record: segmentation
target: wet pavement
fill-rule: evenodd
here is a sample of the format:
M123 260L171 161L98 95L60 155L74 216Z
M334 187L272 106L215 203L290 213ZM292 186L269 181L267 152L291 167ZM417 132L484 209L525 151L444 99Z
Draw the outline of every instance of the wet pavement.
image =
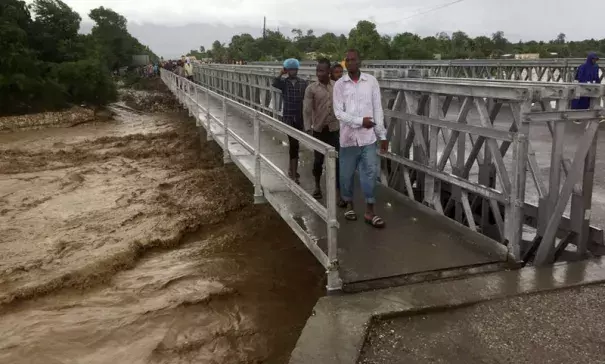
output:
M569 354L559 354L565 359L579 353L578 360L562 361L598 363L597 353L602 354L603 347L601 342L603 317L599 310L604 293L605 275L605 257L581 262L564 263L542 268L527 267L522 269L471 276L461 279L423 283L348 295L323 297L319 300L300 337L290 359L289 364L325 363L346 364L357 363L364 348L367 363L543 363L531 354L532 347L528 343L535 342L534 350L538 352L542 347L556 349L560 353L570 345ZM367 335L376 322L380 322L375 330L378 340L367 343ZM402 324L414 321L409 330L417 337L407 337L409 329ZM552 362L559 363L556 355L544 354ZM387 328L394 339L386 338L382 328ZM509 359L513 346L519 353ZM398 361L400 355L410 361ZM493 359L486 359L489 354L494 354ZM459 356L467 361L456 361ZM409 346L401 341L410 341ZM589 357L588 361L580 360Z
M441 311L377 321L372 324L358 363L363 364L404 364L530 363L559 364L578 363L595 364L604 362L605 350L605 314L602 309L602 303L605 299L605 285L596 285L498 300L460 308L452 308Z

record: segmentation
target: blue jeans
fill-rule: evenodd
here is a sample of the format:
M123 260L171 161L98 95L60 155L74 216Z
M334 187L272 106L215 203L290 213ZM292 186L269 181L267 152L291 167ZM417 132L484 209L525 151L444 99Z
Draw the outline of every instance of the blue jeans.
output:
M360 184L365 198L366 203L375 204L375 198L374 193L377 177L377 168L378 164L377 147L375 143L364 146L341 147L339 153L340 179L340 192L343 200L349 202L353 201L354 191L354 178L357 167L359 167Z

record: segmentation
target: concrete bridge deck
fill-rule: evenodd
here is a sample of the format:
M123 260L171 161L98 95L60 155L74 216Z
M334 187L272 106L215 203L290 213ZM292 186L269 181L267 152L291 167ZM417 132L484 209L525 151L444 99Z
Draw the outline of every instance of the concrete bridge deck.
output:
M505 247L494 243L481 234L471 231L451 220L442 218L432 209L415 204L399 193L378 183L376 211L388 224L384 230L375 229L362 221L363 198L359 192L356 196L359 219L353 222L344 219L344 210L338 211L338 270L344 291L357 291L445 277L453 277L472 272L483 272L514 266ZM264 198L273 206L321 262L323 256L317 252L315 246L328 256L327 224L288 186L289 181L283 172L271 168L270 163L282 170L287 169L289 156L284 136L265 124L260 133L261 154L267 159L261 164L261 183ZM247 113L235 107L228 109L227 115L230 134L227 139L227 149L230 159L255 184L255 154L249 150L255 143L252 109ZM176 93L207 133L225 150L225 135L222 97L198 85L186 84L198 88L197 94ZM310 194L313 190L314 184L311 171L313 160L313 152L301 148L301 157L299 171L301 175L301 187ZM205 102L207 92L209 96L209 120ZM325 196L321 204L326 205Z

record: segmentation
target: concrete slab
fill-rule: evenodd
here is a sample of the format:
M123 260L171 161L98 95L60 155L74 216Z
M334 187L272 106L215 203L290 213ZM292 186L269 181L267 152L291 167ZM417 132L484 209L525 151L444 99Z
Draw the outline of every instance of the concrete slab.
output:
M550 363L554 364L583 363L603 363L605 356L605 315L601 305L605 298L605 285L601 285L580 287L539 294L521 296L442 311L375 321L371 326L358 363L363 364L457 364L480 363Z
M399 316L422 314L492 300L532 293L538 293L605 282L605 258L596 260L559 264L554 266L539 268L530 267L511 271L505 271L468 277L464 279L418 284L348 295L323 297L318 302L302 333L289 361L290 364L328 363L335 364L352 364L358 361L368 330L373 320L387 319ZM502 310L493 313L505 321L512 318L512 313L505 305ZM548 315L547 306L541 305L543 315ZM575 303L570 303L566 308L576 310ZM476 362L471 360L464 363Z
M386 220L387 228L378 230L364 223L362 217L364 203L360 192L356 196L359 220L355 222L345 220L343 214L339 212L339 269L346 289L352 291L381 287L413 281L410 276L421 274L423 279L428 279L424 273L431 272L432 278L437 278L471 272L477 267L488 266L490 270L502 268L499 263L506 262L508 258L505 248L497 243L454 222L384 186L378 185L376 211ZM325 253L327 230L325 222L287 187L284 174L276 172L262 163L261 183L267 199L307 244L318 245ZM287 137L263 125L261 135L261 153L275 165L285 170L288 163ZM244 144L254 146L253 127L251 116L229 106L227 114L229 128L242 139ZM254 182L254 156L241 144L229 135L229 149L234 163ZM221 100L210 98L211 123L210 128L212 137L224 148L223 112ZM299 172L301 176L301 186L310 194L314 187L312 172L313 153L302 146ZM200 113L195 110L202 126L207 124L205 109ZM197 98L206 101L204 96ZM325 200L320 202L325 206Z

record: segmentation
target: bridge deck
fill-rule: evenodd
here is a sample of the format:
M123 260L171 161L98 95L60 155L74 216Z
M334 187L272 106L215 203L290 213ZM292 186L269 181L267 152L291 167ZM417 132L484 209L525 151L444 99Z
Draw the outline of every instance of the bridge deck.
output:
M496 243L412 201L386 186L378 184L376 212L385 219L386 229L378 230L363 222L363 201L360 192L356 197L359 221L350 222L344 219L343 213L339 211L338 250L339 268L344 290L354 291L388 286L441 277L449 277L474 271L482 271L496 269L507 264L507 255L504 247L498 248ZM263 164L261 180L265 197L304 242L304 233L308 234L322 250L326 252L327 224L289 189L283 179ZM288 150L284 135L264 127L261 133L261 152L274 164L285 171L288 164ZM229 152L232 160L253 183L255 164L254 156L240 143L229 136ZM253 125L250 116L228 107L228 127L250 145L254 144ZM314 186L312 172L313 154L301 146L300 170L302 187L311 193ZM211 119L210 126L212 138L224 149L224 131L220 124ZM221 122L222 109L221 102L210 97L210 113ZM204 112L195 115L202 125L207 125Z

